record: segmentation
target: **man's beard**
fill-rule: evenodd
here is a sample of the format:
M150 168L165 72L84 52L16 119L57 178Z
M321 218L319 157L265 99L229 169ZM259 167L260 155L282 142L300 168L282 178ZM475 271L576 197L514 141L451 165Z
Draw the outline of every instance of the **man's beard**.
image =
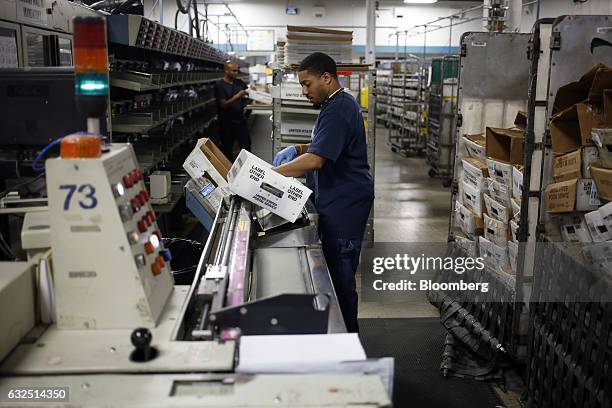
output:
M323 104L323 102L313 102L313 107L316 109L320 109Z

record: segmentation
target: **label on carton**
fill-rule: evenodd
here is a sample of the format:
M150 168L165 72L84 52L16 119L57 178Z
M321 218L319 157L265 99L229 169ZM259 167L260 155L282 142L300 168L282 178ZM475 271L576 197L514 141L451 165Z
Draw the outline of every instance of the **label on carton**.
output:
M507 207L510 207L511 193L511 187L492 179L488 177L487 182L487 187L489 195L495 200L500 203Z
M487 214L493 218L494 218L505 223L509 222L511 210L509 208L493 199L486 193L484 196L485 205L487 210Z
M503 184L511 189L513 184L512 183L512 179L513 165L495 160L491 159L487 159L487 163L489 175L489 177Z
M505 247L507 243L508 237L508 225L504 222L495 219L490 217L486 214L484 214L484 234L485 238L491 241L497 245L501 247Z
M474 158L481 160L486 160L486 148L483 136L478 136L480 143L478 143L472 140L467 136L463 136L463 142L466 149L469 155Z
M561 155L554 158L553 165L553 179L557 182L581 178L582 174L581 157L581 149Z
M580 215L573 215L559 216L559 222L563 239L565 242L576 243L585 243L592 242L591 237L584 219Z
M293 178L285 177L273 171L269 163L248 152L243 150L234 163L229 173L229 187L232 192L293 223L299 216L311 192L309 189Z
M464 180L463 185L463 205L467 207L471 210L477 215L482 217L483 210L482 191L468 184Z
M471 210L464 206L460 205L458 208L458 223L463 232L467 235L470 236L476 235L482 232L483 228L483 219L472 212Z
M577 186L576 190L577 194L576 201L576 211L589 211L595 209L602 204L598 194L596 185L592 179L582 179L577 182Z

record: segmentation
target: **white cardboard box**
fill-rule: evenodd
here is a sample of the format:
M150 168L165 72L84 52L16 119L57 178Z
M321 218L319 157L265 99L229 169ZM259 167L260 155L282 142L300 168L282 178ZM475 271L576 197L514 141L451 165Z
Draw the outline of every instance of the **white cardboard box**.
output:
M465 237L457 236L455 239L457 243L457 245L465 250L467 254L467 256L474 258L478 257L478 242L474 240Z
M518 222L513 219L514 220L510 220L509 226L511 231L512 239L513 242L518 242L518 232L519 226Z
M196 180L207 174L211 180L215 183L216 186L227 189L228 184L226 180L205 155L201 148L201 147L208 139L203 138L198 140L195 147L183 163L183 167L191 177L191 178Z
M479 247L480 255L484 260L486 264L493 269L496 270L504 269L508 264L507 250L505 247L501 247L483 237L479 237Z
M289 82L284 82L280 87L280 96L282 99L303 101L308 103L308 99L302 94L302 88L300 84L296 82L297 83Z
M248 151L242 150L238 157L234 162L228 175L229 187L232 192L273 213L291 222L296 221L312 191L294 178L285 177L273 171L271 165Z
M265 104L272 104L273 100L272 95L268 93L251 89L250 88L246 90L248 97L254 101L256 101Z
M564 242L575 243L588 243L592 241L588 228L583 217L579 215L569 214L559 216L559 224Z
M578 179L576 186L576 202L575 207L576 211L591 211L602 205L598 194L596 185L593 179Z
M457 217L458 223L462 231L467 235L472 236L477 235L483 231L483 218L478 216L468 208L464 206L459 204Z
M507 224L511 217L511 209L507 207L495 200L485 193L484 196L484 200L487 213L490 216Z
M467 183L478 189L483 189L486 174L481 171L483 170L465 158L462 159L463 171L463 180Z
M478 216L482 216L484 207L482 191L468 184L464 180L463 185L463 205L472 211Z
M462 139L466 150L471 157L485 161L486 159L486 149L485 145L477 143L471 140L467 136L463 136Z
M604 242L612 239L612 231L606 226L603 218L601 213L597 210L590 212L585 214L585 222L590 233L593 242Z
M520 170L515 166L513 166L512 171L512 197L518 200L522 200L523 173L522 170Z
M612 231L612 202L609 202L598 209L599 213L600 213L604 223L609 230Z
M582 174L584 178L592 178L590 172L590 165L595 162L599 161L599 152L596 146L592 146L582 147Z
M511 187L497 181L491 178L487 178L487 187L488 193L493 199L506 206L509 207L511 206Z
M499 246L505 248L507 244L508 238L508 224L490 217L486 214L484 214L484 237Z
M487 165L489 173L489 177L500 183L504 184L507 187L512 188L512 179L513 165L511 164L492 159L487 159Z

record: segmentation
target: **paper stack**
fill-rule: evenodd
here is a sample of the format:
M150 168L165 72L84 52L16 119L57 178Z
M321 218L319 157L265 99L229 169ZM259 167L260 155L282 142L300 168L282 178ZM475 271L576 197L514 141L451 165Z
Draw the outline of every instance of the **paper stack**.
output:
M285 45L285 64L299 64L306 57L312 53L317 52L322 52L327 54L338 63L343 62L351 62L352 58L352 31L345 31L322 29L311 27L287 26L287 41Z

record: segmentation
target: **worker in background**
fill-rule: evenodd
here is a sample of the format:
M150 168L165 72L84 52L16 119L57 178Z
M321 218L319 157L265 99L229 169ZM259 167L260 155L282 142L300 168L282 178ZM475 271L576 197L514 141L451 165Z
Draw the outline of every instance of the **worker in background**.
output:
M240 148L250 151L251 147L251 141L244 111L246 104L247 92L246 94L247 85L241 80L237 78L240 72L237 63L228 60L224 65L224 77L215 83L214 91L218 106L218 114L221 140L220 149L230 161L234 161L233 148L234 142L238 141Z
M314 126L310 144L290 146L277 153L273 162L276 171L282 175L294 177L307 176L307 184L314 192L315 205L319 215L319 230L324 254L348 331L358 332L357 312L358 306L355 275L359 260L363 236L374 197L374 185L369 170L365 129L361 111L355 99L340 86L334 60L326 54L316 52L304 59L300 65L298 75L303 93L314 106L322 108Z

